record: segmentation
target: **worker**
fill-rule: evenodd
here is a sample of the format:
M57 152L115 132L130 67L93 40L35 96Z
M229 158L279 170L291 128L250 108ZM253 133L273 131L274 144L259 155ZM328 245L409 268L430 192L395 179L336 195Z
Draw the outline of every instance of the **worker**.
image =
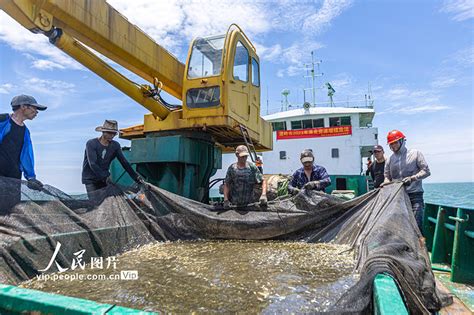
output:
M263 157L261 155L257 155L256 159L256 163L255 164L262 175L263 175Z
M325 168L321 166L314 164L314 155L311 149L306 149L301 152L300 156L300 160L303 166L294 173L291 181L288 188L290 194L297 194L301 189L310 190L315 190L325 192L325 188L329 186L331 182L330 178Z
M430 171L427 163L423 155L420 151L413 149L408 149L405 147L406 139L405 135L399 130L391 130L387 136L387 143L393 153L386 162L384 172L384 180L382 186L396 180L401 180L406 186L406 191L409 196L415 218L420 231L422 230L422 223L424 211L422 180L430 175Z
M383 183L384 179L385 158L384 154L384 150L382 146L380 145L375 145L372 151L370 152L374 154L375 161L369 166L368 171L374 183L374 187L377 188Z
M84 157L82 173L82 182L85 186L90 199L92 198L91 193L106 187L111 183L109 168L113 160L117 158L123 167L132 178L136 182L141 186L145 185L145 183L141 177L134 171L129 163L123 155L120 144L112 139L118 134L118 123L114 120L105 120L103 126L99 126L95 130L103 133L100 137L91 139L87 142Z
M244 145L241 145L236 148L235 153L238 162L231 164L228 168L224 184L224 208L229 209L231 204L233 204L239 207L249 204L255 201L254 198L254 191L257 185L262 184L262 191L259 200L261 206L267 206L266 186L266 182L258 169L254 164L247 161L249 154L248 148Z
M369 176L370 174L370 170L372 163L371 157L368 157L367 160L366 167L367 165L366 174L364 175ZM372 153L371 150L370 152Z
M0 202L4 209L9 209L20 201L21 193L21 181L22 173L27 181L27 185L30 189L41 190L43 185L36 177L34 166L34 159L33 148L30 133L24 122L27 120L33 120L37 115L39 111L45 111L47 107L39 104L34 97L27 95L19 95L14 97L11 101L12 114L0 114L0 176L7 178L13 178L19 181L5 180L9 184L8 189L2 188L0 194Z

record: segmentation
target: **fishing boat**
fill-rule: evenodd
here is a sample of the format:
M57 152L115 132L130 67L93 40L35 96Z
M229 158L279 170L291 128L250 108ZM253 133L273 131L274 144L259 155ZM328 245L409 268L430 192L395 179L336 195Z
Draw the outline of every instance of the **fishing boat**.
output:
M373 146L378 144L378 128L373 126L373 120L375 116L375 106L371 93L370 84L367 92L361 100L349 100L342 102L335 102L333 98L336 91L330 83L326 82L324 86L327 90L328 102L316 102L317 78L322 76L319 70L320 61L315 61L312 52L307 74L312 86L303 90L304 94L312 94L312 102L305 101L300 104L292 104L288 101L289 89L284 89L281 93L282 97L280 110L268 114L262 117L273 125L273 150L260 153L264 163L264 174L292 174L302 166L298 156L304 149L311 149L315 155L315 164L325 167L331 179L331 185L326 189L326 193L342 194L352 197L359 196L365 193L372 187L370 178L366 177L364 168L366 159L371 157ZM217 171L213 179L225 177L226 166L234 162L235 158L233 154L224 154L222 163L223 169Z

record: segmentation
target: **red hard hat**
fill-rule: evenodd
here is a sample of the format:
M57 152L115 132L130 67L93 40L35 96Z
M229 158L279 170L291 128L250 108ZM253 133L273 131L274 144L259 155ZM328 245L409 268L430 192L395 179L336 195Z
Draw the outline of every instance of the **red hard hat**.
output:
M405 139L405 136L401 131L397 130L393 130L389 132L387 136L387 144L390 144L397 141L401 139Z

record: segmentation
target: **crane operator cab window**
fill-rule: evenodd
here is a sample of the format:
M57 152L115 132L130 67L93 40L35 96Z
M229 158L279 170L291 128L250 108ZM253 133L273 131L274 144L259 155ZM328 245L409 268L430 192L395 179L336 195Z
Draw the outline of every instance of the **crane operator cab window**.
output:
M248 69L249 57L249 53L246 47L239 41L237 44L235 54L234 60L233 75L235 80L243 81L244 82L248 82L249 73Z
M206 78L207 77L218 76L221 74L222 60L222 55L225 39L225 35L216 36L196 39L193 44L189 66L187 75L188 79ZM220 90L219 86L214 86L212 87L195 88L187 91L186 103L189 108L204 108L208 107L219 106L220 102Z

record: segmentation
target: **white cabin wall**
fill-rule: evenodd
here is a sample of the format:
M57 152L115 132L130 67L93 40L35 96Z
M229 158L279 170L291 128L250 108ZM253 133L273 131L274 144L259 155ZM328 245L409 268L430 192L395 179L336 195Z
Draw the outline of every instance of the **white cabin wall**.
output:
M377 128L359 127L360 123L358 113L340 113L336 114L326 114L315 116L309 114L308 119L324 118L325 127L329 127L329 117L346 116L351 116L352 135L348 136L325 137L282 140L276 140L276 132L273 132L273 152L262 152L263 160L264 174L290 174L302 166L298 157L303 149L311 148L315 154L315 163L319 165L324 166L330 175L361 175L363 162L360 151L360 147L365 146L372 146L378 144L375 135L379 133ZM225 177L228 166L236 161L235 154L224 154L222 158L222 169L217 171L213 178L221 178ZM297 119L304 119L302 116L285 119L278 119L274 121L286 121L288 130L291 130L291 121ZM332 148L339 148L339 158L332 158L331 153ZM280 151L286 151L287 156L287 160L280 160Z

